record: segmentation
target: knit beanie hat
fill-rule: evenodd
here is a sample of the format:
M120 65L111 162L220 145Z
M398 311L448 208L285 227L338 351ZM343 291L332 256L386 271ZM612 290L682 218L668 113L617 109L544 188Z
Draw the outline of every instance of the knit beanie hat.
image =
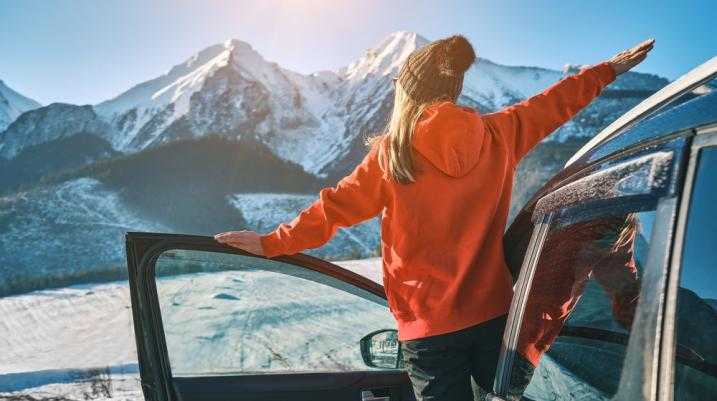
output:
M475 62L476 56L472 46L466 38L460 35L454 35L431 43L411 53L402 67L397 77L398 82L411 99L419 103L442 99L456 100L462 89L464 72Z

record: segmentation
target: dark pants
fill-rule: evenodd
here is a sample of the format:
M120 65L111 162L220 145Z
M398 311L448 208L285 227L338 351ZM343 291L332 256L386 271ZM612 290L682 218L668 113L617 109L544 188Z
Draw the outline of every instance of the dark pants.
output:
M506 322L506 315L454 332L412 340L401 341L401 350L406 369L411 380L417 401L474 401L471 377L484 392L492 391L502 337Z

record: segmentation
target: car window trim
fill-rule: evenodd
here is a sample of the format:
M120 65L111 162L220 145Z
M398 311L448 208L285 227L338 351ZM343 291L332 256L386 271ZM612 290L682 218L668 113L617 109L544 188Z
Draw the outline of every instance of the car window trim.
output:
M507 319L506 327L501 345L501 349L498 362L492 397L496 400L501 400L501 396L507 393L508 384L518 337L518 331L522 322L527 296L527 291L530 287L539 256L552 220L553 212L542 216L539 223L533 229L519 277L514 287L514 293Z
M365 277L324 260L301 253L268 258L250 253L218 242L213 237L192 235L136 232L127 232L125 236L130 280L136 282L138 294L136 302L133 294L133 315L135 309L141 310L133 318L136 326L135 335L138 341L138 352L143 352L152 360L140 361L140 371L150 375L158 382L142 379L143 393L148 401L157 401L176 400L177 396L174 391L172 374L156 286L155 267L158 258L164 251L178 249L225 253L277 261L325 274L348 284L356 286L386 300L383 286ZM328 372L298 372L273 375L314 375ZM138 249L137 243L144 240L149 243L147 247ZM149 351L145 348L146 343L150 343ZM225 375L229 377L242 375ZM143 255L138 259L138 254Z
M664 316L662 324L662 334L660 345L657 398L661 401L672 401L674 397L674 375L675 371L674 360L677 346L676 339L676 322L677 300L682 264L682 257L687 223L692 194L701 150L704 148L717 146L717 125L710 125L693 130L694 135L690 148L690 152L679 202L674 234L673 249L670 259L670 268L668 273L664 303Z

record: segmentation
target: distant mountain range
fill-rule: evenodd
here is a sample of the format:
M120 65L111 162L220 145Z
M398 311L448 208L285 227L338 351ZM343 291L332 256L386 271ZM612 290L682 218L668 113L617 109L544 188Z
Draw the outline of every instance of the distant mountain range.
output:
M206 48L169 70L166 74L139 84L109 100L96 105L51 104L44 107L0 84L0 276L8 279L3 293L46 285L55 279L71 282L101 271L122 271L122 233L127 230L159 230L208 234L242 226L264 231L288 219L311 201L320 187L331 185L352 169L365 153L365 138L381 131L393 104L391 79L409 54L429 41L412 32L395 32L342 69L303 75L266 60L246 42L232 40ZM626 73L606 89L597 100L528 155L520 167L514 192L513 213L577 148L620 115L669 82L652 74ZM541 91L571 71L505 66L481 58L467 73L459 102L485 112L495 111ZM374 220L341 233L329 244L311 253L330 258L354 258L375 255L378 248L378 222Z
M0 79L0 133L4 130L18 117L23 113L27 111L41 107L39 103L20 94L10 88Z

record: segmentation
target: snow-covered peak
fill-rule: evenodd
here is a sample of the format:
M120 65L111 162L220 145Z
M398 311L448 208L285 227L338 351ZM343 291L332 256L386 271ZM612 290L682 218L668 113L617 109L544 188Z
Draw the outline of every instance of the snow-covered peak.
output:
M226 62L227 48L222 45L213 45L197 53L181 63L173 67L164 75L139 84L116 97L95 106L96 111L101 115L110 117L134 108L157 107L166 105L172 101L173 96L167 95L173 86L177 89L177 81L182 80L186 83L191 74L196 81L197 74L205 70L208 63Z
M341 69L338 73L349 80L363 80L369 75L383 76L397 73L403 63L413 51L429 43L429 41L416 33L403 31L398 31L389 35L376 46L368 50L357 60L348 66Z
M308 172L319 174L332 163L358 149L358 138L378 132L391 104L393 93L390 77L395 76L412 52L428 44L429 40L413 32L399 31L388 35L350 64L335 71L318 71L308 75L292 71L266 59L248 43L233 38L208 47L170 69L166 74L138 85L115 98L95 106L98 115L116 131L109 140L116 151L132 152L180 138L198 137L211 133L234 138L249 135L266 144L280 157L301 165ZM494 111L540 92L561 78L564 72L544 68L501 65L481 58L466 72L461 102L485 112ZM653 79L640 74L630 77L626 74L610 87L637 89Z
M119 125L120 134L113 138L112 144L117 149L128 149L134 146L132 142L142 128L153 120L158 113L162 113L162 124L157 124L157 129L164 127L186 114L189 110L192 96L203 88L208 79L214 76L217 71L228 66L232 68L242 75L252 79L258 80L267 75L267 71L280 69L276 64L267 61L247 43L236 39L230 39L224 42L207 47L181 63L171 68L166 74L138 85L112 99L94 106L97 113L108 121ZM152 139L148 137L145 142Z
M27 111L41 107L41 104L31 99L20 94L9 87L0 79L0 132L4 131L19 115Z
M95 108L99 114L108 117L123 113L134 108L160 108L188 97L201 87L205 79L218 69L232 62L237 63L245 62L251 65L266 63L263 59L248 43L235 39L229 39L223 43L210 46L202 50L181 63L171 68L166 74L135 86L127 91L112 99L99 104Z

